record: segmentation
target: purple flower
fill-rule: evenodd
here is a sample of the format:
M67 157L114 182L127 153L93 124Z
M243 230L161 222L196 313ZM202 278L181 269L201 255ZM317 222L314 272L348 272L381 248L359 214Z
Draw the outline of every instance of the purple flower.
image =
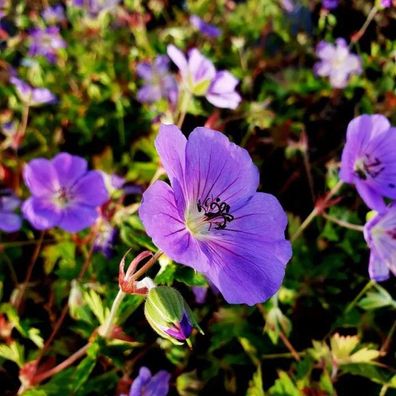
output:
M8 191L0 191L1 194L7 193L7 195L0 195L0 230L8 233L16 231L20 229L21 225L21 220L20 216L14 213L15 209L17 209L20 205L20 200L13 195L8 193Z
M59 49L66 47L66 43L62 38L59 32L59 28L55 26L51 26L43 29L41 28L36 28L31 31L29 35L30 46L29 47L29 56L42 56L46 58L49 62L54 63L56 62Z
M362 198L369 207L378 211L381 211L385 209L384 197L396 199L396 128L391 128L389 121L383 115L362 115L354 119L349 123L347 131L347 140L342 155L342 159L340 173L340 177L344 182L354 184Z
M225 108L235 109L238 105L241 99L239 94L234 90L239 81L227 71L223 71L217 72L212 62L204 56L195 48L189 51L188 61L183 53L173 45L168 45L167 52L172 61L176 64L180 71L182 81L186 89L196 96L205 96L209 102L218 107Z
M60 23L66 20L64 9L59 3L58 5L46 7L41 14L43 19L44 19L47 23L52 24Z
M167 371L163 370L159 371L156 375L152 375L149 369L145 367L141 367L139 371L138 377L134 380L130 389L129 396L166 396L169 391L169 387L170 375Z
M211 24L207 23L198 16L193 14L190 18L190 20L191 24L203 34L211 38L215 38L219 36L221 34L221 30L215 26Z
M192 286L192 290L195 298L195 302L198 304L202 304L205 302L208 290L208 286Z
M30 106L37 106L45 104L51 104L56 102L56 98L48 89L44 88L34 88L25 82L16 77L11 77L10 81L14 86L19 97L22 101Z
M96 171L87 171L87 162L83 158L65 153L60 153L50 160L40 158L30 161L25 167L23 173L24 180L32 195L29 199L24 202L22 209L24 215L36 229L43 230L57 226L69 232L77 232L92 225L98 217L98 207L107 201L108 195L103 179L100 173Z
M113 245L116 234L116 230L111 225L108 221L104 220L100 222L94 242L94 250L100 252L107 258L111 258L113 253Z
M396 277L396 205L385 208L387 209L382 213L377 215L369 221L366 224L364 228L364 236L368 245L371 250L369 265L369 272L370 278L378 281L382 281L389 278L389 273L392 272Z
M381 6L385 8L391 7L392 5L392 0L381 0Z
M321 60L314 65L314 70L317 75L329 77L330 83L334 88L343 88L346 86L351 75L355 74L357 75L361 73L361 61L359 56L349 52L349 49L345 40L341 38L338 38L335 45L321 40L316 49L316 54Z
M322 3L323 8L327 9L328 10L332 10L338 7L339 3L339 0L323 0Z
M172 104L176 103L178 94L178 87L175 79L169 72L169 60L167 56L158 56L152 64L146 62L142 62L137 65L137 75L144 80L144 85L138 90L137 97L140 102L152 103L162 99L168 99Z
M163 165L168 174L171 186L161 181L156 182L144 192L139 214L148 234L157 246L175 261L187 265L204 274L219 290L229 303L243 303L251 305L269 299L279 288L284 276L285 266L291 256L291 246L284 236L287 218L277 199L273 195L256 192L259 182L259 174L247 151L230 142L222 133L205 128L197 128L192 132L187 140L178 128L173 125L162 125L155 144Z
M93 17L97 17L100 13L108 11L112 11L117 5L121 0L73 0L72 5L76 7L84 9L88 14L88 16Z

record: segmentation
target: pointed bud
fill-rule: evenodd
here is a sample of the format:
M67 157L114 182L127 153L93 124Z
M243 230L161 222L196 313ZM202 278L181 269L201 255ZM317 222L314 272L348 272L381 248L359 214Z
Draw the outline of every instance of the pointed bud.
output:
M194 326L202 333L202 331L195 320L191 311L181 294L176 290L170 287L164 286L160 286L151 289L147 296L144 309L146 318L154 330L161 336L170 340L177 345L181 345L184 341L188 341Z

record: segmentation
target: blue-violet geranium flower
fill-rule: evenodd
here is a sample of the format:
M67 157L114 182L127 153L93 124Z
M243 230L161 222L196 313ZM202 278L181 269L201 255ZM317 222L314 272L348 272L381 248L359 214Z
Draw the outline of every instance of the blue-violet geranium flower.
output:
M341 181L355 185L361 197L369 208L382 212L386 208L383 197L396 199L396 128L392 128L388 120L383 115L362 115L353 119L349 124L347 130L347 140L342 155L340 174Z
M366 223L364 230L364 236L371 251L369 265L369 272L370 278L376 281L383 281L389 278L390 271L396 276L396 205L392 205L383 212L378 214Z
M152 375L149 369L145 367L141 367L139 371L139 375L133 382L131 386L130 391L128 396L167 396L169 389L170 374L166 370L161 370L154 375Z
M24 167L23 176L26 184L33 195L25 201L22 207L23 214L36 229L43 230L57 226L68 232L77 232L92 225L98 217L98 207L107 201L109 197L101 174L97 171L87 171L87 161L80 157L71 155L67 153L60 153L50 160L39 158L31 161Z
M198 96L205 96L208 101L216 107L234 109L238 106L241 99L240 95L234 90L239 82L229 71L216 71L215 67L212 62L200 53L195 47L189 51L188 60L185 56L179 49L172 45L167 46L167 54L180 70L183 87L192 94Z
M221 30L217 27L213 25L206 22L198 16L196 15L192 15L191 14L190 19L191 24L203 34L211 38L216 38L221 35Z
M14 232L19 230L21 226L21 217L13 212L17 209L20 205L20 200L7 190L0 191L0 230L9 233Z
M229 303L243 303L251 305L264 301L273 295L279 288L283 279L286 264L291 256L291 245L285 238L284 233L287 222L287 217L277 199L269 194L256 192L259 182L259 173L246 150L232 143L222 133L205 128L195 128L187 140L179 129L173 125L162 125L155 144L163 165L168 174L171 186L162 181L157 181L144 192L139 214L148 234L157 246L175 261L187 265L204 274L219 290Z
M55 26L51 26L46 28L35 28L30 32L29 36L29 40L30 44L28 52L29 56L42 56L46 58L51 64L56 62L59 50L66 47L66 43L62 38L59 32L59 28Z
M56 102L56 97L48 89L44 88L34 88L24 81L16 77L11 77L10 81L14 86L19 97L24 103L30 106L38 106L46 104L52 104Z
M314 65L314 70L317 75L329 77L329 80L332 87L337 88L343 88L347 86L349 79L351 75L359 75L362 70L360 57L358 55L350 53L347 43L343 38L338 38L335 45L321 40L316 49L316 54L321 60Z
M138 100L143 103L152 103L162 99L169 100L172 104L176 103L178 95L178 88L176 80L169 72L169 57L162 55L156 58L152 64L146 62L142 62L137 65L137 75L144 80L144 85L138 90L137 97Z

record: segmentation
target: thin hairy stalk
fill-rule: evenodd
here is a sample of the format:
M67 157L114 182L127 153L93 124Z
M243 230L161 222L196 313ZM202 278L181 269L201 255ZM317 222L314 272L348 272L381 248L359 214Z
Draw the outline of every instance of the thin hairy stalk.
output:
M364 230L364 226L359 225L350 223L349 222L338 219L337 218L332 216L325 213L320 214L326 219L342 227L356 231L361 232L365 231Z
M378 10L378 9L375 5L370 11L368 15L366 20L358 32L353 35L354 39L351 42L349 46L350 47L354 44L358 42L365 33L369 25L375 16Z
M58 365L49 370L34 377L34 383L37 384L64 370L86 354L86 352L90 345L90 343L88 343L77 351L72 355Z
M310 224L316 217L316 216L320 214L324 207L334 195L338 192L344 182L340 181L327 193L319 207L318 205L317 205L298 228L295 232L290 238L291 242L294 242L303 232Z
M347 307L345 310L345 313L347 313L353 309L353 308L359 300L369 289L373 287L376 283L374 280L370 280L362 289L354 299Z
M15 306L16 310L19 310L21 304L22 304L25 292L28 284L31 278L33 270L39 256L41 249L45 233L45 231L42 231L40 235L39 239L37 243L31 260L26 274L25 279L21 286L21 288L18 294L17 298L15 302Z

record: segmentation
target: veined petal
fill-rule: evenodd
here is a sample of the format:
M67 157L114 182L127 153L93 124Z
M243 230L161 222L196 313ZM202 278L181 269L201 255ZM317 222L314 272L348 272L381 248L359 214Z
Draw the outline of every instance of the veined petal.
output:
M188 179L188 201L197 203L198 198L202 203L208 198L218 198L231 206L231 210L241 202L245 201L256 192L259 181L259 174L257 169L246 150L230 142L226 136L219 132L211 130L207 128L196 128L190 135L187 143L186 154L186 182Z
M345 182L352 183L355 176L354 169L355 161L364 153L368 146L371 139L384 133L390 128L390 124L386 117L378 114L373 115L362 115L355 118L348 124L347 133L347 140L342 155L340 174L340 178Z
M83 158L65 153L59 153L51 161L57 173L59 182L62 187L69 187L73 185L80 177L86 173L87 169L87 161Z
M185 225L184 220L180 215L175 200L175 196L170 186L161 181L157 181L145 191L139 211L139 215L143 223L147 233L152 239L155 245L165 252L169 257L178 262L189 265L196 262L197 258L202 255L199 248L197 241L192 238Z
M369 274L370 278L378 282L384 281L388 279L390 271L386 264L384 260L377 255L373 250L370 255L369 266Z
M62 216L61 209L52 203L49 199L45 198L36 197L32 196L23 203L22 208L22 212L24 216L33 226L35 228L39 230L43 230L51 228L57 226Z
M286 265L292 254L290 241L285 240L284 233L287 222L286 215L276 198L271 195L257 192L246 204L233 212L234 218L224 230L214 230L211 236L206 240L201 242L201 246L210 264L205 274L221 292L229 303L244 303L250 305L264 301L273 295L279 288L282 282Z
M367 151L370 155L370 161L373 162L378 160L382 163L375 168L378 169L378 174L368 177L366 182L371 188L380 194L389 198L396 199L396 128L389 128L386 132L380 133L371 140L367 147Z
M30 190L33 195L38 196L47 196L53 194L60 186L58 176L56 171L53 165L50 160L44 159L34 159L25 165L23 172L24 181Z
M109 198L108 192L105 186L103 177L100 172L96 171L89 171L82 177L81 177L73 187L71 191L73 196L73 202L93 207L99 206L106 202Z
M194 47L189 53L189 58L188 62L189 72L194 84L198 83L202 81L207 81L211 82L215 78L216 74L216 70L212 62L204 56Z
M91 206L88 206L76 203L74 203L62 209L62 216L58 226L64 230L70 232L77 232L89 227L94 224L99 214L96 208Z
M174 184L174 179L178 180L179 184L184 188L185 158L187 140L181 131L174 125L166 125L162 124L160 127L159 133L155 141L155 146L160 157L162 163L168 175L173 187Z
M357 190L360 196L367 206L371 209L381 212L385 210L386 206L384 200L381 195L374 190L365 182L358 179L355 184Z

